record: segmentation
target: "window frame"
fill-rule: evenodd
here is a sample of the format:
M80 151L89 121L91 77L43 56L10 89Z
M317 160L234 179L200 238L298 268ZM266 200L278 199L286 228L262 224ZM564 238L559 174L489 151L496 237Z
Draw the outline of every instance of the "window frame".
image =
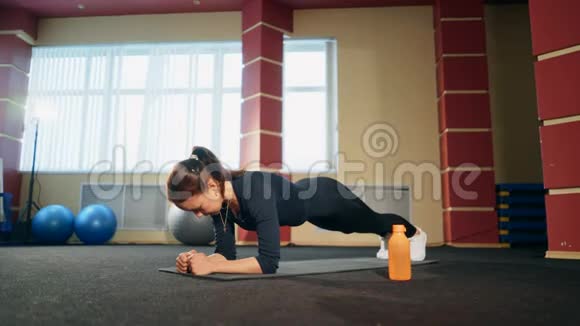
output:
M291 170L290 172L299 174L312 173L337 173L338 135L337 76L338 72L337 57L337 43L335 38L293 38L284 41L284 55L288 52L297 52L319 50L324 47L326 55L326 66L325 87L308 86L304 87L286 86L283 78L283 98L287 92L306 92L310 91L315 92L326 91L326 108L325 112L326 118L326 136L328 141L326 148L326 162L328 162L328 167L323 169L313 169L312 164L320 161L314 161L308 169L300 168ZM285 146L286 133L283 129L282 133L283 137L282 144ZM282 153L285 153L283 148Z
M219 126L212 128L212 150L217 153L221 152L221 137L222 97L227 94L240 93L240 111L243 99L241 95L242 91L241 79L239 87L224 87L223 65L225 54L242 54L242 44L238 41L229 42L161 43L164 45L177 46L178 50L174 50L171 54L182 54L193 55L184 48L196 46L195 54L214 54L214 76L212 88L197 88L193 82L186 88L164 88L157 94L166 95L182 95L195 96L201 94L212 94L213 120ZM138 95L147 100L147 87L135 89L124 89L119 86L113 88L114 66L114 60L129 55L154 55L152 48L157 43L136 43L129 44L70 45L60 46L46 46L50 48L60 48L101 47L107 60L102 87L96 88L90 86L90 71L93 57L79 54L68 56L66 58L83 57L87 59L84 65L85 73L83 87L77 90L32 90L33 96L83 96L83 102L92 96L98 96L106 100L118 100L111 93L121 96L126 95ZM326 130L327 134L326 159L330 164L328 169L316 169L316 172L327 173L336 172L336 155L338 147L337 73L336 39L284 39L284 53L303 49L324 48L326 52L326 87L287 87L283 84L283 94L289 91L326 91ZM38 161L34 172L45 174L85 174L91 172L94 166L80 169L38 170ZM32 160L22 158L19 167L20 171L27 173L31 172L31 166L24 166ZM111 170L106 173L117 174L130 173L134 167L125 167L125 170ZM311 169L298 168L290 172L297 173L311 172ZM288 138L282 129L282 147ZM116 110L107 110L106 115L110 117ZM153 171L164 172L163 166L157 167ZM122 56L116 55L114 51L122 51ZM25 139L31 143L34 139ZM29 132L29 136L33 136L33 132ZM81 157L79 165L83 164ZM111 134L105 129L104 133Z

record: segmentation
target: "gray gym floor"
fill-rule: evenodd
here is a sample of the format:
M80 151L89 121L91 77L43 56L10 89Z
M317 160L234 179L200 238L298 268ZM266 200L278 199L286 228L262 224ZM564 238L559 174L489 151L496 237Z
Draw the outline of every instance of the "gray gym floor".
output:
M293 324L432 325L508 325L579 325L580 311L577 306L580 283L580 261L545 260L542 249L483 249L429 248L428 259L439 259L438 264L415 267L411 282L396 283L385 278L386 270L372 270L331 274L227 282L190 278L158 272L157 268L174 264L176 254L189 248L179 246L94 246L73 245L69 246L0 246L0 325L135 325L250 324L254 325ZM370 256L375 254L376 248L289 247L282 250L283 260L294 260ZM242 247L237 249L240 257L255 256L256 248ZM210 253L214 248L202 247L197 249Z

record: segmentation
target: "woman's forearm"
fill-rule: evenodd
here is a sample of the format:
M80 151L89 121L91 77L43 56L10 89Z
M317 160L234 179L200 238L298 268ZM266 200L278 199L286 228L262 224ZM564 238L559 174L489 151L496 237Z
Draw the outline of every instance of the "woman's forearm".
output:
M253 257L246 258L237 260L212 260L212 264L214 265L213 272L216 273L228 273L251 274L262 274L262 270L257 260Z
M214 253L214 254L207 256L208 260L213 263L216 262L227 261L227 259L222 255L218 253Z

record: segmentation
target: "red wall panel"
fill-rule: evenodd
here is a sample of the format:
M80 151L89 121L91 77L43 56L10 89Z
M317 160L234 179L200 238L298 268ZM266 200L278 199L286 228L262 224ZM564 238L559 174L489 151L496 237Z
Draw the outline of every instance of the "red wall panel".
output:
M442 174L442 181L443 199L442 203L444 208L455 207L495 207L495 177L493 171L482 171L475 175L473 171L450 171Z
M7 101L0 101L0 134L5 134L12 137L17 138L22 138L23 134L24 127L25 111L24 109L11 103Z
M269 0L248 0L244 2L242 20L242 30L244 31L249 28L260 22L264 22L290 32L293 30L293 10L282 5Z
M437 60L441 57L442 54L478 54L486 52L486 39L484 22L482 21L444 21L439 23L437 27L436 34Z
M13 170L18 170L20 162L21 142L4 137L0 136L0 156L3 160L4 169Z
M242 85L242 96L244 99L252 95L259 93L264 93L282 98L282 66L260 60L243 68Z
M32 51L32 47L21 39L14 35L0 35L0 49L2 49L0 52L0 64L11 64L28 73L30 70L30 60Z
M436 23L442 18L462 18L483 17L484 13L483 6L483 0L435 0L434 9L434 19Z
M555 188L580 187L580 121L574 122L540 127L540 135L542 158L544 181L545 188L551 189Z
M20 206L20 196L22 177L18 171L14 170L4 170L4 192L12 193L14 197L13 196L12 206Z
M241 133L247 133L253 131L262 129L274 132L282 133L282 102L280 101L264 97L257 97L243 102L242 106L241 125Z
M492 134L490 130L485 132L446 132L440 137L441 159L441 166L443 170L449 167L457 167L463 164L472 164L484 167L490 167L494 166L493 157Z
M567 194L563 195L546 195L546 206L548 230L548 249L554 251L580 251L580 218L579 214L580 210L580 194Z
M580 44L580 30L578 20L580 16L580 1L576 0L530 0L529 4L533 46L533 54L537 55L558 50Z
M486 212L468 211L444 211L444 237L446 242L459 243L497 243L499 239L498 230L498 220L495 211Z
M18 205L20 192L21 178L20 174L18 172L20 162L21 150L21 142L4 137L0 137L0 157L3 161L4 173L4 191L13 193L15 197L13 205Z
M259 162L261 167L265 167L273 169L280 168L282 160L282 137L260 133L248 135L241 139L240 162L241 167L244 167L249 164L255 165Z
M11 67L0 67L0 98L7 98L12 100L20 104L25 105L28 88L28 76L22 72L15 69Z
M264 57L275 61L282 62L283 58L283 33L268 27L260 26L255 29L242 35L243 55L243 62L244 64L259 57Z
M488 94L446 94L440 98L438 103L439 115L439 131L441 132L448 128L491 128L491 123L490 102Z
M0 12L0 30L22 30L24 31L33 38L36 38L37 26L37 18L30 13L20 9L5 9L3 8Z
M535 62L535 74L538 104L539 117L543 120L563 117L580 114L580 52L574 53L541 61ZM578 28L580 31L580 24Z
M483 56L484 57L445 57L440 60L437 65L438 87L438 94L441 95L443 91L466 90L488 90L488 76L487 57Z

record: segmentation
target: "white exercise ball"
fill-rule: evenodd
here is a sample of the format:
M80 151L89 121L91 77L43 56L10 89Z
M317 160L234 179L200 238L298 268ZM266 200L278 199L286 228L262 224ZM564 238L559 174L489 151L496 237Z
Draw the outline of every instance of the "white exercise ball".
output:
M168 227L170 231L177 240L187 245L206 245L213 241L215 237L213 222L212 218L210 216L196 217L194 213L192 212L182 210L174 205L171 205L167 217Z

